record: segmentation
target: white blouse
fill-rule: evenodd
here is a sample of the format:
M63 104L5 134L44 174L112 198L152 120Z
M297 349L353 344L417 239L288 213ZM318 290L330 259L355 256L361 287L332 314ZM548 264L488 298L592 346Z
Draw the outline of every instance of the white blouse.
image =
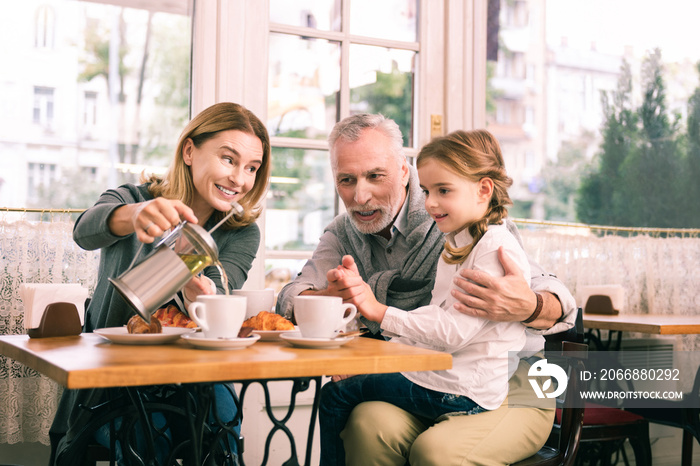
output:
M523 272L524 279L530 284L530 266L525 253L515 237L503 225L491 225L461 266L448 264L441 258L437 265L436 280L430 304L408 312L389 306L381 325L385 336L392 337L391 341L450 353L453 357L453 366L450 370L410 372L402 373L411 381L426 388L438 391L466 396L486 409L496 409L503 403L508 391L508 381L518 364L518 352L524 348L526 339L526 327L518 322L496 322L466 315L454 309L455 300L449 292L455 287L452 281L460 268L467 268L484 271L494 276L504 276L504 271L497 257L497 249L502 246ZM447 234L446 240L460 247L473 242L467 228L456 234Z

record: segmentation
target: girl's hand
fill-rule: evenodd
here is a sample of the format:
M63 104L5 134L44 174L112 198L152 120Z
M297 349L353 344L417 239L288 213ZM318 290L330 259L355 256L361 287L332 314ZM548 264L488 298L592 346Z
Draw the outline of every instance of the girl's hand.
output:
M355 297L352 301L347 301L355 305L360 313L366 318L370 320L381 324L387 310L388 306L378 302L372 290L369 285L365 283L363 289L363 293Z
M342 258L342 264L328 272L327 277L330 285L332 275L338 283L347 282L353 283L352 289L352 293L341 295L343 302L354 304L362 315L368 319L376 322L381 323L386 312L387 306L378 302L370 286L362 279L352 256L347 255Z
M363 292L364 282L361 276L357 272L344 268L341 264L339 266L327 272L327 279L328 285L324 294L334 296L341 297L344 302L352 302L354 298Z

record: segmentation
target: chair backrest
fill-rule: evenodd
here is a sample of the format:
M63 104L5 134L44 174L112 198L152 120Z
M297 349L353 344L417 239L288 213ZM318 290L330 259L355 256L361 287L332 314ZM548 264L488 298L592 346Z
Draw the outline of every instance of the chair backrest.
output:
M557 407L561 409L561 416L558 447L562 461L561 465L572 465L578 451L583 424L584 407L579 398L581 392L584 388L585 383L580 376L585 367L584 361L587 357L588 346L584 343L583 310L578 308L574 326L567 331L545 336L545 355L563 358L569 368L569 378L564 400L557 400Z
M584 360L586 359L588 346L583 343L584 335L582 316L583 312L579 307L577 313L575 326L566 331L545 336L545 356L568 370L569 375L567 387L563 399L557 399L557 407L561 409L562 414L559 429L558 437L555 443L548 443L536 454L531 457L514 464L514 466L534 466L573 465L579 446L582 431L584 410L582 402L574 402L584 388L584 383L579 375L584 369Z
M545 335L545 352L552 350L557 351L561 351L561 343L565 341L576 343L584 343L583 310L578 307L575 323L573 327L565 331L549 335Z
M562 350L569 361L570 370L568 383L565 398L561 403L558 399L558 407L561 407L561 414L559 440L558 448L563 456L561 465L573 465L579 446L583 425L584 407L580 399L580 393L584 389L585 383L580 376L585 367L583 360L587 351L587 345L581 343L564 341Z

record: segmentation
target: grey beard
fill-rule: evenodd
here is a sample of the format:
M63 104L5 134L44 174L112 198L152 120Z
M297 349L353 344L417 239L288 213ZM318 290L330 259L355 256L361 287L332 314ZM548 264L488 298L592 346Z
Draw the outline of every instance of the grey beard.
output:
M364 234L376 234L382 231L386 228L393 222L394 216L387 213L387 211L382 209L380 218L370 224L364 223L357 220L354 215L355 211L350 212L350 218L353 224L357 229L359 231Z

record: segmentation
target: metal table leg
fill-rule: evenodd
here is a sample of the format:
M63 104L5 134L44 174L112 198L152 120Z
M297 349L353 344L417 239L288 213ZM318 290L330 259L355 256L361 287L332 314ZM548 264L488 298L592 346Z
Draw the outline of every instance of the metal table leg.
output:
M94 443L94 433L104 425L110 425L110 440L112 453L118 443L126 465L149 466L179 466L178 459L184 459L186 465L244 465L242 454L244 445L234 429L242 423L244 397L249 386L254 383L260 384L264 391L266 412L273 426L266 438L263 466L268 463L272 438L277 431L282 431L290 442L291 455L283 466L299 466L297 448L293 433L286 424L290 419L296 406L297 395L309 389L311 380L315 382L314 398L308 432L304 464L310 466L314 432L320 398L322 376L287 379L242 381L240 399L232 387L225 385L232 397L237 410L236 416L230 421L223 420L218 413L214 383L174 385L166 387L167 396L163 397L153 393L153 387L130 387L117 389L107 402L86 409L90 410L93 414L90 420L77 434L57 460L57 466L71 466L79 463L88 445ZM293 382L289 405L283 418L277 418L272 410L268 382L289 381ZM159 412L167 419L163 426L154 425L153 416ZM158 457L158 442L166 446L167 456L162 462ZM232 454L231 438L236 442L238 457ZM172 429L176 425L185 426L185 432L176 432Z
M272 428L268 434L265 444L265 449L262 466L266 465L269 459L269 451L272 439L274 435L278 430L283 432L286 436L290 443L291 451L291 455L289 459L282 464L285 466L299 466L296 445L293 434L286 424L291 417L296 405L296 397L298 393L305 391L309 389L311 380L315 381L315 386L314 399L308 433L304 465L311 466L311 456L313 441L313 436L320 398L321 382L322 376L316 377L308 377L289 379L261 380L253 380L243 381L240 396L241 405L243 405L246 392L249 386L254 383L260 384L263 388L265 399L265 406L268 417L273 424ZM275 416L272 410L268 382L279 381L285 381L292 380L293 384L289 405L286 413L280 420ZM241 464L245 464L243 462L241 457Z

